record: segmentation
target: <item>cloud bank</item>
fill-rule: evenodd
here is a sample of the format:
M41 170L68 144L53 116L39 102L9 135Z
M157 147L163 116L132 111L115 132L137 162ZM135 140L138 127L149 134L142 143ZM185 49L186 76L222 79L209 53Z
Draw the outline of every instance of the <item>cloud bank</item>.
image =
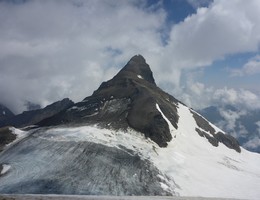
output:
M197 1L197 13L187 17L182 23L170 25L166 23L167 12L160 3L156 4L149 4L145 1L136 0L132 1L104 0L89 1L73 0L60 1L56 0L31 0L18 3L13 3L9 1L0 1L0 101L17 112L24 110L24 101L31 101L44 106L54 101L69 97L75 101L79 101L93 92L101 82L110 78L135 54L142 54L150 65L153 71L158 84L176 97L190 102L191 106L196 107L203 106L192 100L207 94L217 93L211 96L223 97L223 95L232 95L232 89L220 89L218 93L214 88L195 80L182 83L183 71L200 69L211 64L216 60L223 59L229 55L244 52L253 52L258 51L260 36L260 2L256 0L247 1L241 0L228 1L224 0L216 0L210 4L206 1L208 7L199 7L204 1ZM205 97L204 106L215 98ZM166 42L162 39L168 29L169 38ZM249 95L253 102L259 96ZM232 96L227 97L232 101Z
M7 2L0 2L0 84L1 102L6 103L17 112L21 111L25 100L27 100L45 105L49 103L60 99L64 97L69 97L76 101L78 101L89 95L104 80L110 79L129 58L137 53L141 52L145 55L160 50L157 48L161 46L160 31L165 18L165 14L163 10L156 8L146 7L145 2L137 5L138 1L79 1L75 0L63 1L48 1L25 1L25 3L14 4Z

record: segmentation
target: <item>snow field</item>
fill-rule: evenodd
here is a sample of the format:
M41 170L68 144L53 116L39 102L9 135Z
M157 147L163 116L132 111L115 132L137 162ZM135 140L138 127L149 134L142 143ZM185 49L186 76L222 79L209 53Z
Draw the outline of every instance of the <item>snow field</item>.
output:
M149 139L147 139L141 134L129 128L127 132L121 131L114 131L101 128L97 126L89 126L70 128L56 128L48 130L45 139L56 140L88 141L101 144L112 147L121 148L123 146L140 155L144 159L150 159L158 169L172 179L180 187L176 189L174 182L169 182L168 186L164 184L160 185L166 190L173 190L183 196L227 197L232 198L258 199L260 195L259 187L260 189L260 169L257 167L260 166L260 155L249 152L243 149L240 153L228 148L221 143L216 147L212 146L205 137L200 137L195 130L197 125L189 109L182 104L178 104L178 113L180 116L177 131L172 125L161 110L158 104L155 104L158 110L169 125L172 135L177 135L168 144L168 148L161 148L155 143ZM51 139L48 134L52 135ZM218 131L217 127L213 127Z
M228 148L221 143L216 147L212 146L207 140L208 139L199 136L195 129L197 125L188 107L178 103L178 111L179 117L178 130L175 130L173 134L176 134L176 138L169 142L167 148L157 148L158 155L152 158L156 166L163 172L172 178L181 187L176 190L182 196L194 196L217 197L242 198L259 199L260 195L260 167L260 155L244 150L240 153Z
M126 131L117 131L101 128L97 126L65 127L52 127L46 130L39 131L36 136L44 140L57 141L73 141L77 142L82 141L87 141L121 149L130 154L137 154L143 159L147 159L153 163L162 173L159 178L167 182L167 184L161 182L161 186L164 190L178 193L182 196L197 196L248 199L259 199L260 195L260 155L247 151L242 148L242 152L238 153L232 149L230 149L221 143L216 147L212 146L206 138L199 136L195 129L198 127L189 108L179 103L177 107L179 116L178 129L175 129L161 110L158 104L154 105L168 124L173 137L172 141L168 143L167 148L161 148L155 143L149 139L145 138L144 135L130 128ZM31 166L31 154L28 158L28 166L22 166L25 169L30 167L35 170L29 174L19 174L21 181L28 176L36 176L40 169L48 167L49 164L43 162L45 156L51 156L46 150L46 155L41 152L41 158L37 158L35 151L35 159L39 159L35 163L40 166ZM29 132L13 129L19 140L29 134ZM4 166L5 172L11 169L9 165ZM17 165L12 166L11 171L21 166ZM217 127L211 125L218 131ZM14 180L18 183L19 179ZM19 156L17 161L19 164Z

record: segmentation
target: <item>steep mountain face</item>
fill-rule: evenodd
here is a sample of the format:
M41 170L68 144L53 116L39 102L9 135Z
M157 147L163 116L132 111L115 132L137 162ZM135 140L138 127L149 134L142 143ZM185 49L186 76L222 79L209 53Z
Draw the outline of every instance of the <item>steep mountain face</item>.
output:
M0 120L8 119L9 118L14 116L14 115L8 108L3 105L0 104Z
M22 113L5 119L0 121L0 127L9 126L19 127L23 127L36 124L44 119L48 118L62 111L63 110L68 108L74 104L72 101L67 98L49 105L42 109L33 110L29 111L26 111Z
M166 147L168 142L172 140L172 136L167 122L156 107L156 103L175 129L177 129L178 120L177 107L178 100L166 93L156 86L151 69L144 59L141 55L135 55L114 78L106 82L103 82L98 89L94 92L92 96L85 98L83 101L76 104L71 108L55 116L40 123L40 125L57 125L67 123L86 123L97 123L103 127L108 128L120 129L130 127L143 133L161 147ZM220 141L229 141L224 144L230 143L229 147L240 151L238 143L231 137L220 133L216 133L216 138L213 130L211 134L214 139L216 144ZM201 128L207 128L210 126L201 119L196 121ZM195 112L193 116L197 116Z
M257 109L253 111L248 112L244 112L238 109L233 106L228 105L223 107L219 107L213 106L205 108L199 111L205 117L210 121L215 124L223 130L229 133L236 138L243 147L251 151L255 152L260 153L260 110Z
M4 128L0 128L0 153L5 147L5 146L12 142L16 139L16 136L9 127L2 127Z
M260 195L260 156L241 148L236 140L208 121L202 116L156 86L151 69L142 56L138 55L133 57L119 73L109 81L105 82L90 96L59 113L38 123L41 127L22 132L22 139L17 139L9 144L0 155L1 174L0 179L0 193L73 194L104 195L172 195L258 199Z

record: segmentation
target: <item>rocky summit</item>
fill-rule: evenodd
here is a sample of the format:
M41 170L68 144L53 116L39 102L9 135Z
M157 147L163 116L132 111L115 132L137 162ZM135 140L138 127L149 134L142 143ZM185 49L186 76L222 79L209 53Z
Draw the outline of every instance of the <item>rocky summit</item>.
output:
M98 89L90 96L66 110L52 117L42 121L39 125L44 126L67 124L97 124L105 128L122 129L126 129L130 127L142 133L155 142L161 147L166 147L168 142L172 140L172 135L170 131L168 123L165 116L170 122L176 130L178 127L178 121L179 117L177 111L177 104L181 102L159 88L156 84L153 75L153 73L142 55L134 55L128 62L112 79L102 83ZM198 131L199 134L207 138L214 138L208 140L210 141L214 140L214 145L218 145L219 141L225 144L230 148L240 151L239 145L235 138L219 133L215 137L215 132L211 132L211 136ZM205 119L199 117L195 112L194 116L199 126L208 130L208 124ZM164 115L157 109L156 105L158 105Z
M156 103L160 106L161 110L170 121L175 128L177 128L178 116L176 106L177 101L175 98L161 90L156 84L151 70L142 55L136 55L130 59L130 61L110 80L102 83L98 89L91 96L86 98L81 102L75 104L69 109L59 114L40 123L41 126L62 124L67 123L97 123L104 127L118 129L130 127L145 134L146 137L148 137L157 143L160 147L166 147L168 142L172 139L168 125L161 114L156 107Z

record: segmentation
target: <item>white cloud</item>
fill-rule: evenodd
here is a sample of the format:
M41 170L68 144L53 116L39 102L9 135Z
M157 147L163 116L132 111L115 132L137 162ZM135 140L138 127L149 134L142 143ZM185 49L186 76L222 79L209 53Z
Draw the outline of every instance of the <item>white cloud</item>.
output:
M248 90L231 88L226 87L222 88L214 88L216 87L206 85L198 81L193 77L189 76L183 87L177 88L179 89L172 90L175 95L175 97L179 99L189 106L195 109L201 109L212 105L220 107L224 107L228 105L239 109L245 111L251 111L256 109L260 109L260 96Z
M228 1L224 0L216 0L207 8L198 8L197 13L186 18L184 22L169 27L170 37L166 46L162 41L162 30L166 30L166 12L160 7L160 3L151 7L147 7L146 1L138 1L98 0L94 1L72 0L63 1L53 0L42 1L38 0L31 0L24 3L16 4L0 1L0 101L10 107L14 108L16 112L22 111L24 101L28 100L45 105L67 96L78 101L91 94L101 82L110 78L135 54L142 54L150 64L158 84L169 92L190 102L190 104L200 106L212 100L211 95L222 101L227 94L228 101L239 102L236 97L242 97L236 92L232 92L230 88L225 94L220 91L215 94L213 89L200 82L187 82L185 86L180 84L183 70L196 69L210 64L217 59L221 59L228 55L241 52L256 51L260 40L260 19L259 15L260 1L256 0L245 1L241 0ZM255 102L255 96L248 92L248 102ZM202 4L205 0L193 1ZM203 97L202 101L196 97Z
M220 101L224 103L225 104L229 104L233 105L236 104L239 99L238 96L238 92L234 89L229 89L225 87L226 88L221 89L217 89L214 93L214 99L216 99L216 101Z
M244 144L244 147L248 148L255 149L259 148L260 144L260 138L256 136L256 137L253 138Z
M256 0L245 1L241 0L225 1L227 0L216 0L208 7L204 7L198 8L196 13L188 17L181 23L173 25L167 45L156 55L158 59L151 59L153 66L161 66L162 72L156 73L159 74L157 79L160 85L170 85L175 88L181 88L180 81L183 70L198 69L212 64L214 61L222 59L229 55L246 52L254 52L258 51L260 39L260 19L259 15L260 11L260 1ZM166 82L170 82L167 84L162 84ZM170 92L169 88L165 88ZM201 1L193 1L196 2L203 2ZM174 89L175 91L179 89Z
M0 2L0 91L1 95L0 102L14 109L15 113L24 110L24 101L28 100L44 105L68 96L77 102L89 95L98 87L101 82L110 78L135 54L140 53L148 58L153 56L162 47L160 31L165 21L165 12L158 7L149 8L145 7L145 1L119 1L115 0L103 1L82 1L78 0L58 1L40 1L36 0L18 4L7 2Z
M225 109L221 108L222 109L219 109L220 114L225 120L225 128L224 128L225 130L235 132L235 128L237 127L236 123L238 119L242 116L247 114L247 112L245 111L234 111L224 108ZM243 129L244 131L245 127L241 127L243 125L240 125L241 131ZM241 135L240 133L239 135ZM243 133L244 135L244 132Z
M232 76L241 76L252 75L259 74L260 72L260 55L258 55L252 58L240 69L230 69L231 75Z
M221 59L230 54L252 51L257 51L260 38L260 20L259 16L260 6L260 2L257 0L246 1L242 0L229 1L223 0L215 0L209 8L198 8L197 13L186 18L184 22L176 25L173 28L170 35L170 40L167 51L172 55L169 57L181 67L193 67L211 64L214 60Z
M222 89L218 89L214 92L213 97L214 101L219 103L223 105L231 105L236 106L242 108L240 109L245 108L251 110L255 109L260 108L260 97L252 92L247 90L242 89L236 90L231 88L231 89L225 87Z

